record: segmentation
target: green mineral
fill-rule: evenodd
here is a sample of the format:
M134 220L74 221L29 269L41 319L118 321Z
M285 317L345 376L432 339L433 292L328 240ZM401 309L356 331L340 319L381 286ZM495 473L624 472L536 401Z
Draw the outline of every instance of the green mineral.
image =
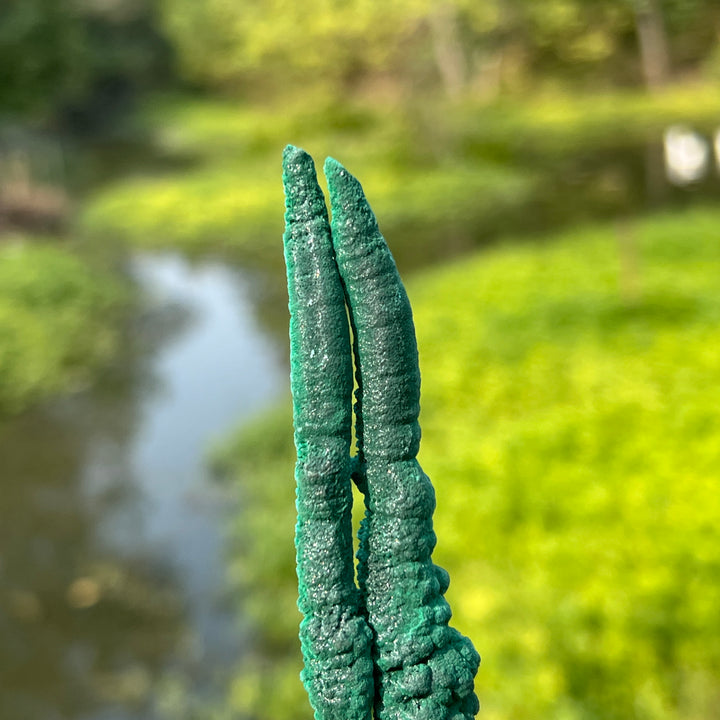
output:
M294 401L297 501L296 543L300 609L304 617L299 630L305 666L302 677L318 720L365 720L370 717L374 694L371 633L360 609L359 592L355 584L351 517L352 497L350 470L352 362L343 291L334 257L324 197L317 183L313 161L304 151L290 147L285 150L283 179L286 193L286 229L284 240L291 314L291 385Z
M339 718L374 720L468 720L478 712L474 681L480 659L470 641L448 625L452 613L444 598L449 575L430 560L436 541L432 523L435 500L433 487L416 460L420 439L419 415L420 377L411 307L391 254L357 180L335 160L328 158L325 165L332 211L332 227L310 156L289 145L283 157L286 204L285 258L287 263L290 313L291 370L297 462L296 469L298 519L296 537L300 611L305 615L299 630L305 665L302 677L318 720ZM364 495L365 515L360 529L357 580L355 584L351 526L352 480ZM357 454L351 459L353 363L356 386L354 411Z

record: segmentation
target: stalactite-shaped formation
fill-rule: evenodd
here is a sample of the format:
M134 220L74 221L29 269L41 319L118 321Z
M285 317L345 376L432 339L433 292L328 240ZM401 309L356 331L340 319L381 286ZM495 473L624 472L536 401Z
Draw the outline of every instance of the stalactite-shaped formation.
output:
M346 717L385 720L470 720L479 709L473 686L480 658L469 640L447 625L452 613L443 596L450 582L447 573L430 561L436 541L432 523L435 500L433 487L416 460L421 433L418 423L420 384L416 341L410 305L393 260L358 181L332 158L325 165L333 216L331 232L310 157L293 147L286 150L284 175L287 203L285 239L291 314L291 361L297 449L298 515L297 545L301 611L306 615L300 629L306 666L303 678L318 719ZM366 513L361 527L357 588L352 577L350 472L364 495ZM344 618L344 641L334 664L327 629L335 626L316 621L324 616ZM355 409L358 455L353 464L350 459L352 360L354 354L357 388ZM333 702L347 694L345 686L371 693L367 705L354 698L342 712ZM355 343L350 349L346 304ZM374 685L366 671L374 666Z
M359 608L359 593L355 584L351 516L352 497L350 473L352 366L349 335L342 288L334 258L324 197L318 187L312 158L298 148L285 149L283 180L286 192L286 229L284 240L291 313L291 384L294 401L294 418L297 459L296 472L298 516L296 538L300 609L304 616L299 633L305 664L303 677L317 720L368 720L374 695L371 634Z

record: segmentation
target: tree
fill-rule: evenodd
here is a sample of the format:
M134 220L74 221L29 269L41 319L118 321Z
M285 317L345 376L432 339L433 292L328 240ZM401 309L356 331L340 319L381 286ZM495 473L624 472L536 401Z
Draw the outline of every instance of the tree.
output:
M167 76L169 61L168 47L158 31L154 16L154 0L113 0L107 3L96 0L6 0L0 4L0 107L6 113L44 118L55 116L62 108L86 104L104 82L113 81L115 87L122 85L140 87Z
M654 89L666 84L670 73L670 58L663 14L659 0L635 0L634 5L638 43L643 74L648 89Z
M692 69L699 66L715 44L720 8L710 0L489 0L479 3L473 0L390 0L382 3L371 0L308 0L302 4L281 0L248 0L232 3L221 0L160 0L162 25L177 50L183 77L199 85L236 93L258 87L265 93L322 86L329 92L345 92L376 76L390 78L404 91L434 83L453 97L481 88L494 93L501 89L520 90L539 80L552 79L582 83L588 82L659 85L669 79L675 57Z

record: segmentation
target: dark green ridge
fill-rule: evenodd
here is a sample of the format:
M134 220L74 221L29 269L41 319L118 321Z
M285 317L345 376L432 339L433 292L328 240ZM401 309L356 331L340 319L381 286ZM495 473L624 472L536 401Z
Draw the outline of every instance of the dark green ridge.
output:
M332 234L338 267L344 284L352 319L357 335L357 363L362 381L360 393L363 437L362 442L365 455L381 455L389 461L410 459L417 454L420 438L419 415L420 378L416 340L410 304L393 259L359 183L336 159L328 158L325 163L332 210Z
M291 373L297 455L297 512L296 541L299 594L298 605L304 616L299 631L305 667L301 675L317 720L370 720L374 693L371 633L359 609L359 594L355 585L352 541L350 460L352 369L349 335L343 291L334 258L326 207L310 155L290 145L283 153L283 179L286 201L284 245L288 279L290 319Z
M349 400L352 390L352 370L349 334L342 289L334 258L327 211L323 194L318 184L312 158L301 149L288 145L283 154L283 177L286 199L284 246L288 277L290 321L291 359L291 383L293 395L296 400L294 421L302 455L305 443L314 441L322 442L329 437L336 438L349 448L351 433L351 409Z
M363 431L360 447L364 450L359 474L362 485L366 479L366 514L361 527L358 572L362 599L375 639L376 688L375 719L470 720L479 708L473 688L480 658L469 640L447 625L452 613L443 596L448 586L448 573L433 564L430 557L436 540L431 521L435 503L433 487L415 459L420 437L418 421L420 382L415 335L409 302L391 255L358 181L333 158L324 164L331 197L333 242L355 336L354 348L358 385L357 423Z

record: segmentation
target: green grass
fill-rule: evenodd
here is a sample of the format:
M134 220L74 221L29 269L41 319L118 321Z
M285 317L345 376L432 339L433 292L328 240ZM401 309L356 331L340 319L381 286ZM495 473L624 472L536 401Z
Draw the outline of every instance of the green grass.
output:
M281 148L278 144L276 158L248 166L214 165L177 177L135 178L109 190L91 202L82 219L83 232L96 237L111 237L142 247L171 247L193 253L220 251L246 260L276 256L277 241L283 230L283 199L279 167ZM400 237L413 236L413 244L435 242L440 233L458 226L461 217L464 225L481 216L485 218L511 208L519 209L527 200L532 183L501 167L446 166L420 172L399 171L350 163L372 190L372 202L383 219L384 231ZM422 216L422 224L413 228L414 219Z
M628 227L589 227L534 245L506 245L413 278L408 287L415 314L423 379L421 462L437 487L437 562L449 570L452 581L448 594L457 627L473 639L483 658L477 683L486 720L712 720L720 698L720 499L720 319L718 210L696 210L676 215L660 215ZM241 589L242 613L255 622L262 651L237 673L229 711L261 718L312 716L300 686L293 548L294 510L291 427L286 407L237 435L217 456L217 463L237 486L243 510L233 526L231 577Z
M456 114L446 115L449 135L459 134L464 140L462 147L464 152L488 152L490 147L502 147L529 154L562 154L572 150L601 149L605 147L619 147L660 138L665 128L673 124L688 124L699 130L714 132L720 112L720 97L715 86L706 83L677 85L652 94L629 90L571 95L546 93L522 101L508 100L482 111L472 102L461 105Z
M98 367L110 359L118 346L117 323L112 319L127 300L124 289L115 278L87 264L76 255L61 247L36 242L15 241L0 246L0 417L21 411L34 402L58 392L82 387Z
M345 98L341 101L303 97L277 106L250 105L214 99L191 99L181 96L159 96L143 110L142 121L155 135L158 146L168 151L226 160L229 152L241 156L263 156L290 138L327 145L341 145L356 159L368 154L373 159L391 158L404 165L446 156L460 138L476 138L491 144L513 144L554 149L571 145L580 149L608 142L645 139L650 134L661 133L671 123L689 123L706 130L714 130L720 110L720 97L715 86L708 83L683 84L650 94L635 90L586 93L544 92L529 97L504 99L488 104L469 98L453 103L439 97L416 97L406 103L362 104ZM416 143L419 139L433 140L433 147Z
M105 187L87 202L80 218L80 230L98 239L119 238L141 248L172 247L195 253L222 251L246 259L274 255L277 239L282 232L281 150L289 142L303 146L322 162L326 155L337 156L363 180L387 235L397 239L399 253L437 244L438 236L467 248L507 226L519 227L530 202L546 201L547 188L558 178L557 158L657 141L669 123L686 122L708 129L720 114L720 95L708 86L673 89L651 96L635 92L572 97L546 95L490 105L469 101L453 103L437 98L417 98L404 104L370 104L309 98L274 106L172 97L157 98L147 106L137 122L148 129L160 154L193 160L183 172L135 175Z

